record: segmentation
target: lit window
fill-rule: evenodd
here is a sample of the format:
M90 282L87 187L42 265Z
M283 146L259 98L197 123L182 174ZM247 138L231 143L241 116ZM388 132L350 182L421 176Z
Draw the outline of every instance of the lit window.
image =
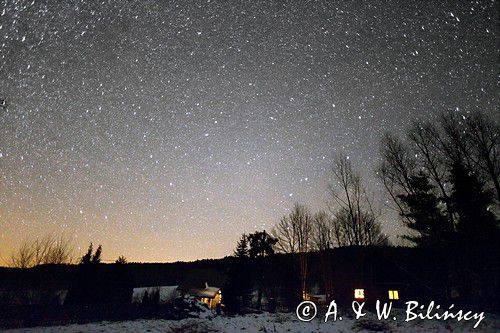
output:
M354 292L354 298L357 299L364 299L365 297L364 293L364 289L355 289Z
M388 291L389 295L389 299L392 300L399 300L399 294L397 290L390 290Z

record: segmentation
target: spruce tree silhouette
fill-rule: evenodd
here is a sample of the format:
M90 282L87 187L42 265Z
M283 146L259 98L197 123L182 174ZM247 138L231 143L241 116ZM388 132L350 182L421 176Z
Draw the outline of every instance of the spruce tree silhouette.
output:
M457 231L458 231L462 240L466 240L479 241L489 239L494 239L498 241L499 232L498 225L498 221L493 213L488 209L493 203L493 192L485 189L485 184L481 181L477 175L467 169L461 161L456 161L453 165L450 174L450 183L454 186L449 199L449 205L453 212L458 215Z
M407 219L406 225L411 229L419 233L415 235L406 235L402 237L413 242L418 246L440 244L448 241L452 238L453 232L453 228L446 217L438 207L440 200L435 194L434 187L430 182L428 176L421 171L416 175L410 177L410 182L413 192L409 194L399 195L398 197L406 209L404 215Z
M249 256L252 258L263 257L268 256L274 254L274 247L278 241L278 240L270 235L264 230L260 232L258 231L254 233L248 235L248 240L250 248L249 251Z
M254 259L266 257L275 254L274 247L278 241L278 239L271 236L265 230L260 232L258 231L248 235L249 249L249 256ZM261 309L262 300L263 286L265 278L261 259L255 262L256 267L254 271L256 275L257 291L257 309Z
M80 264L87 265L91 263L92 261L93 244L91 242L89 246L89 247L85 255L84 254L80 260Z
M243 234L240 239L237 243L236 247L233 254L236 257L240 258L244 258L249 256L248 241L247 235L245 234Z

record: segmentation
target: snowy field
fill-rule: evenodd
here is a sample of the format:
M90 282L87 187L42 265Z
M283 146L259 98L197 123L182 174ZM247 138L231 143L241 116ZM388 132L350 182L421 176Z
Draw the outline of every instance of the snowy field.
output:
M244 332L248 333L277 332L303 333L308 332L323 332L327 333L336 332L371 332L375 331L392 332L419 332L423 333L430 332L500 332L499 317L487 316L477 329L473 329L473 322L451 322L413 321L408 323L402 322L379 322L372 318L356 320L350 319L341 321L324 323L318 318L310 322L300 322L291 314L260 314L235 317L229 317L221 316L209 319L186 319L178 321L166 320L141 320L117 322L102 322L79 325L28 328L5 331L10 333L19 332L69 332L73 333L96 332L185 332Z

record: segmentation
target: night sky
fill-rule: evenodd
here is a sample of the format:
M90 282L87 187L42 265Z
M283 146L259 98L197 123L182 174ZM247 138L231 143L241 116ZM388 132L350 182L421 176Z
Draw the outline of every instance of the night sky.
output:
M335 156L345 154L362 173L371 191L383 201L384 196L373 171L378 161L379 141L385 131L404 134L404 128L414 119L431 119L443 110L498 112L498 4L493 1L178 1L111 2L81 1L4 1L0 2L0 98L5 98L9 107L0 109L0 255L4 260L23 238L61 232L73 239L77 254L82 254L90 241L104 245L104 259L111 260L122 254L134 261L170 261L220 257L230 254L241 233L264 228L268 230L298 201L316 210L326 207L329 172ZM386 213L384 229L395 241L401 231L394 216Z

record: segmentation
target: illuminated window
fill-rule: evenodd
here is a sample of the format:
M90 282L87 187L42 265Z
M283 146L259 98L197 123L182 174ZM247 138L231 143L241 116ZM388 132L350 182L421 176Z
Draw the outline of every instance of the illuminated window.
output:
M399 294L397 290L390 290L388 291L389 297L389 299L392 300L399 300Z
M354 292L354 298L357 299L364 299L365 297L364 293L364 289L355 289Z

